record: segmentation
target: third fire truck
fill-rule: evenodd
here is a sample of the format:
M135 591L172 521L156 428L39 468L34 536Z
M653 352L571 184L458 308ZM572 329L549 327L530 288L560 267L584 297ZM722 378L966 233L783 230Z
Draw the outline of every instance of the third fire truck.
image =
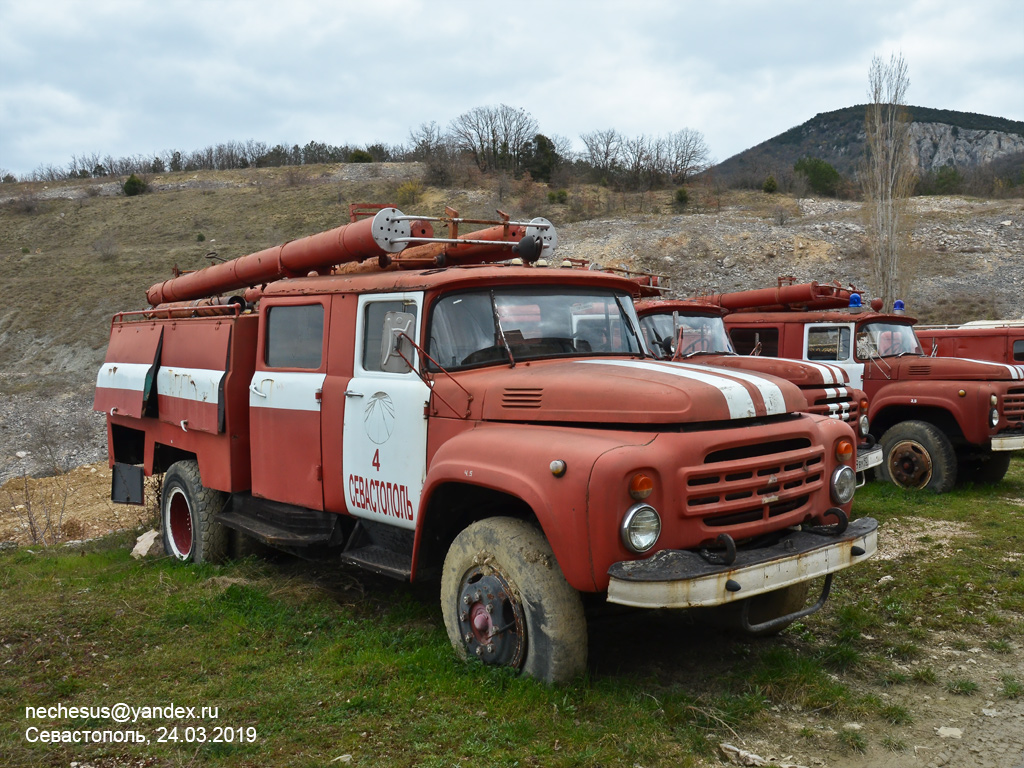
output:
M738 353L793 358L839 366L846 370L853 386L864 388L869 400L870 433L880 442L884 456L878 471L879 476L900 486L944 492L950 490L958 478L981 483L998 483L1007 471L1012 452L1024 450L1024 370L1019 366L957 358L930 357L914 335L914 319L898 312L887 313L863 306L857 290L815 283L794 284L783 281L775 288L721 294L703 299L729 311L724 320Z

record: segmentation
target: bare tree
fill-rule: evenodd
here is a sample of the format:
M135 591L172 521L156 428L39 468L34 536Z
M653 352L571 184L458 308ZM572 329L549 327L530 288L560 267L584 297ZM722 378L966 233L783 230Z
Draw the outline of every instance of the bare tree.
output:
M906 62L901 54L892 54L887 65L877 56L873 58L869 74L869 102L866 115L867 150L862 179L868 223L868 237L877 296L890 308L901 287L900 249L909 240L909 228L906 213L906 205L914 184L914 168L911 155L910 121L906 106L906 96L909 85Z
M538 125L532 116L522 108L515 108L503 104L496 107L477 107L459 116L452 121L449 131L458 149L470 153L481 171L502 170L519 173L526 143L538 133Z
M701 132L690 128L684 128L669 135L665 143L667 172L677 184L685 183L688 178L699 173L707 168L709 159L709 149Z
M580 136L586 149L586 160L600 176L608 176L622 161L623 139L615 129L605 129L591 132Z

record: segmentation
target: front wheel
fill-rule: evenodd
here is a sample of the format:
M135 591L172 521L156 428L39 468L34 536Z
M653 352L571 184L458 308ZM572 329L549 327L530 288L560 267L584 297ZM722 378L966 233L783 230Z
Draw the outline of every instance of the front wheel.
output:
M165 551L176 559L195 563L218 562L226 558L228 540L227 530L213 519L223 509L225 498L223 493L204 487L201 482L198 464L195 460L178 461L165 472L161 501L161 527Z
M892 483L902 488L925 489L940 493L950 492L956 480L957 470L955 453L949 439L938 428L927 422L912 420L898 423L885 432L881 439L883 462L877 469L879 479Z
M441 583L442 614L451 643L461 658L477 657L486 664L517 668L524 674L549 683L568 682L586 670L587 636L585 615L579 593L568 584L545 537L536 527L517 519L500 517L481 520L467 527L454 540L445 559Z

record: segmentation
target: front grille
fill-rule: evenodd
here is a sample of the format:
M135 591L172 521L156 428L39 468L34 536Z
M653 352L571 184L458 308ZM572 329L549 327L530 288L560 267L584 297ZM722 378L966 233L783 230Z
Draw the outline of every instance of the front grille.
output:
M507 388L503 391L502 398L502 406L506 408L533 409L541 408L542 388Z
M1024 420L1024 388L1015 388L1007 391L1002 400L1002 409L1004 418L1011 422Z
M808 412L814 414L841 420L855 425L859 417L859 403L855 402L848 388L842 387L840 388L818 388L802 390L808 403Z
M771 520L782 521L788 514L794 523L802 520L815 493L827 482L823 447L813 445L807 437L753 444L708 453L703 467L694 469L687 473L682 514L687 517L699 517L707 527L723 530Z

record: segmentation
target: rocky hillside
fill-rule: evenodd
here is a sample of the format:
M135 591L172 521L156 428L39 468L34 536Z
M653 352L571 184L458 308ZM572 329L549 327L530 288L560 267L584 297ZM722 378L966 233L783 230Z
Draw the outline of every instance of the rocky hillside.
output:
M561 228L559 249L563 256L592 259L610 266L643 269L669 275L675 294L685 296L771 286L782 276L793 276L797 281L840 282L843 286L853 284L870 296L872 283L861 204L848 201L782 198L769 205L766 194L752 193L746 197L738 196L730 208L692 214L600 219L570 224ZM1024 317L1024 204L1021 200L989 201L934 197L912 199L913 234L905 252L906 268L904 291L909 313L929 323Z
M781 179L790 176L795 162L802 157L816 157L829 163L845 177L853 178L865 149L865 105L860 105L820 114L806 122L720 163L714 170L717 177L729 183L738 182L757 188L769 173ZM1015 156L1024 156L1024 122L955 111L908 107L912 122L911 133L916 147L915 158L920 174L935 172L945 166L953 166L960 172L980 169Z

